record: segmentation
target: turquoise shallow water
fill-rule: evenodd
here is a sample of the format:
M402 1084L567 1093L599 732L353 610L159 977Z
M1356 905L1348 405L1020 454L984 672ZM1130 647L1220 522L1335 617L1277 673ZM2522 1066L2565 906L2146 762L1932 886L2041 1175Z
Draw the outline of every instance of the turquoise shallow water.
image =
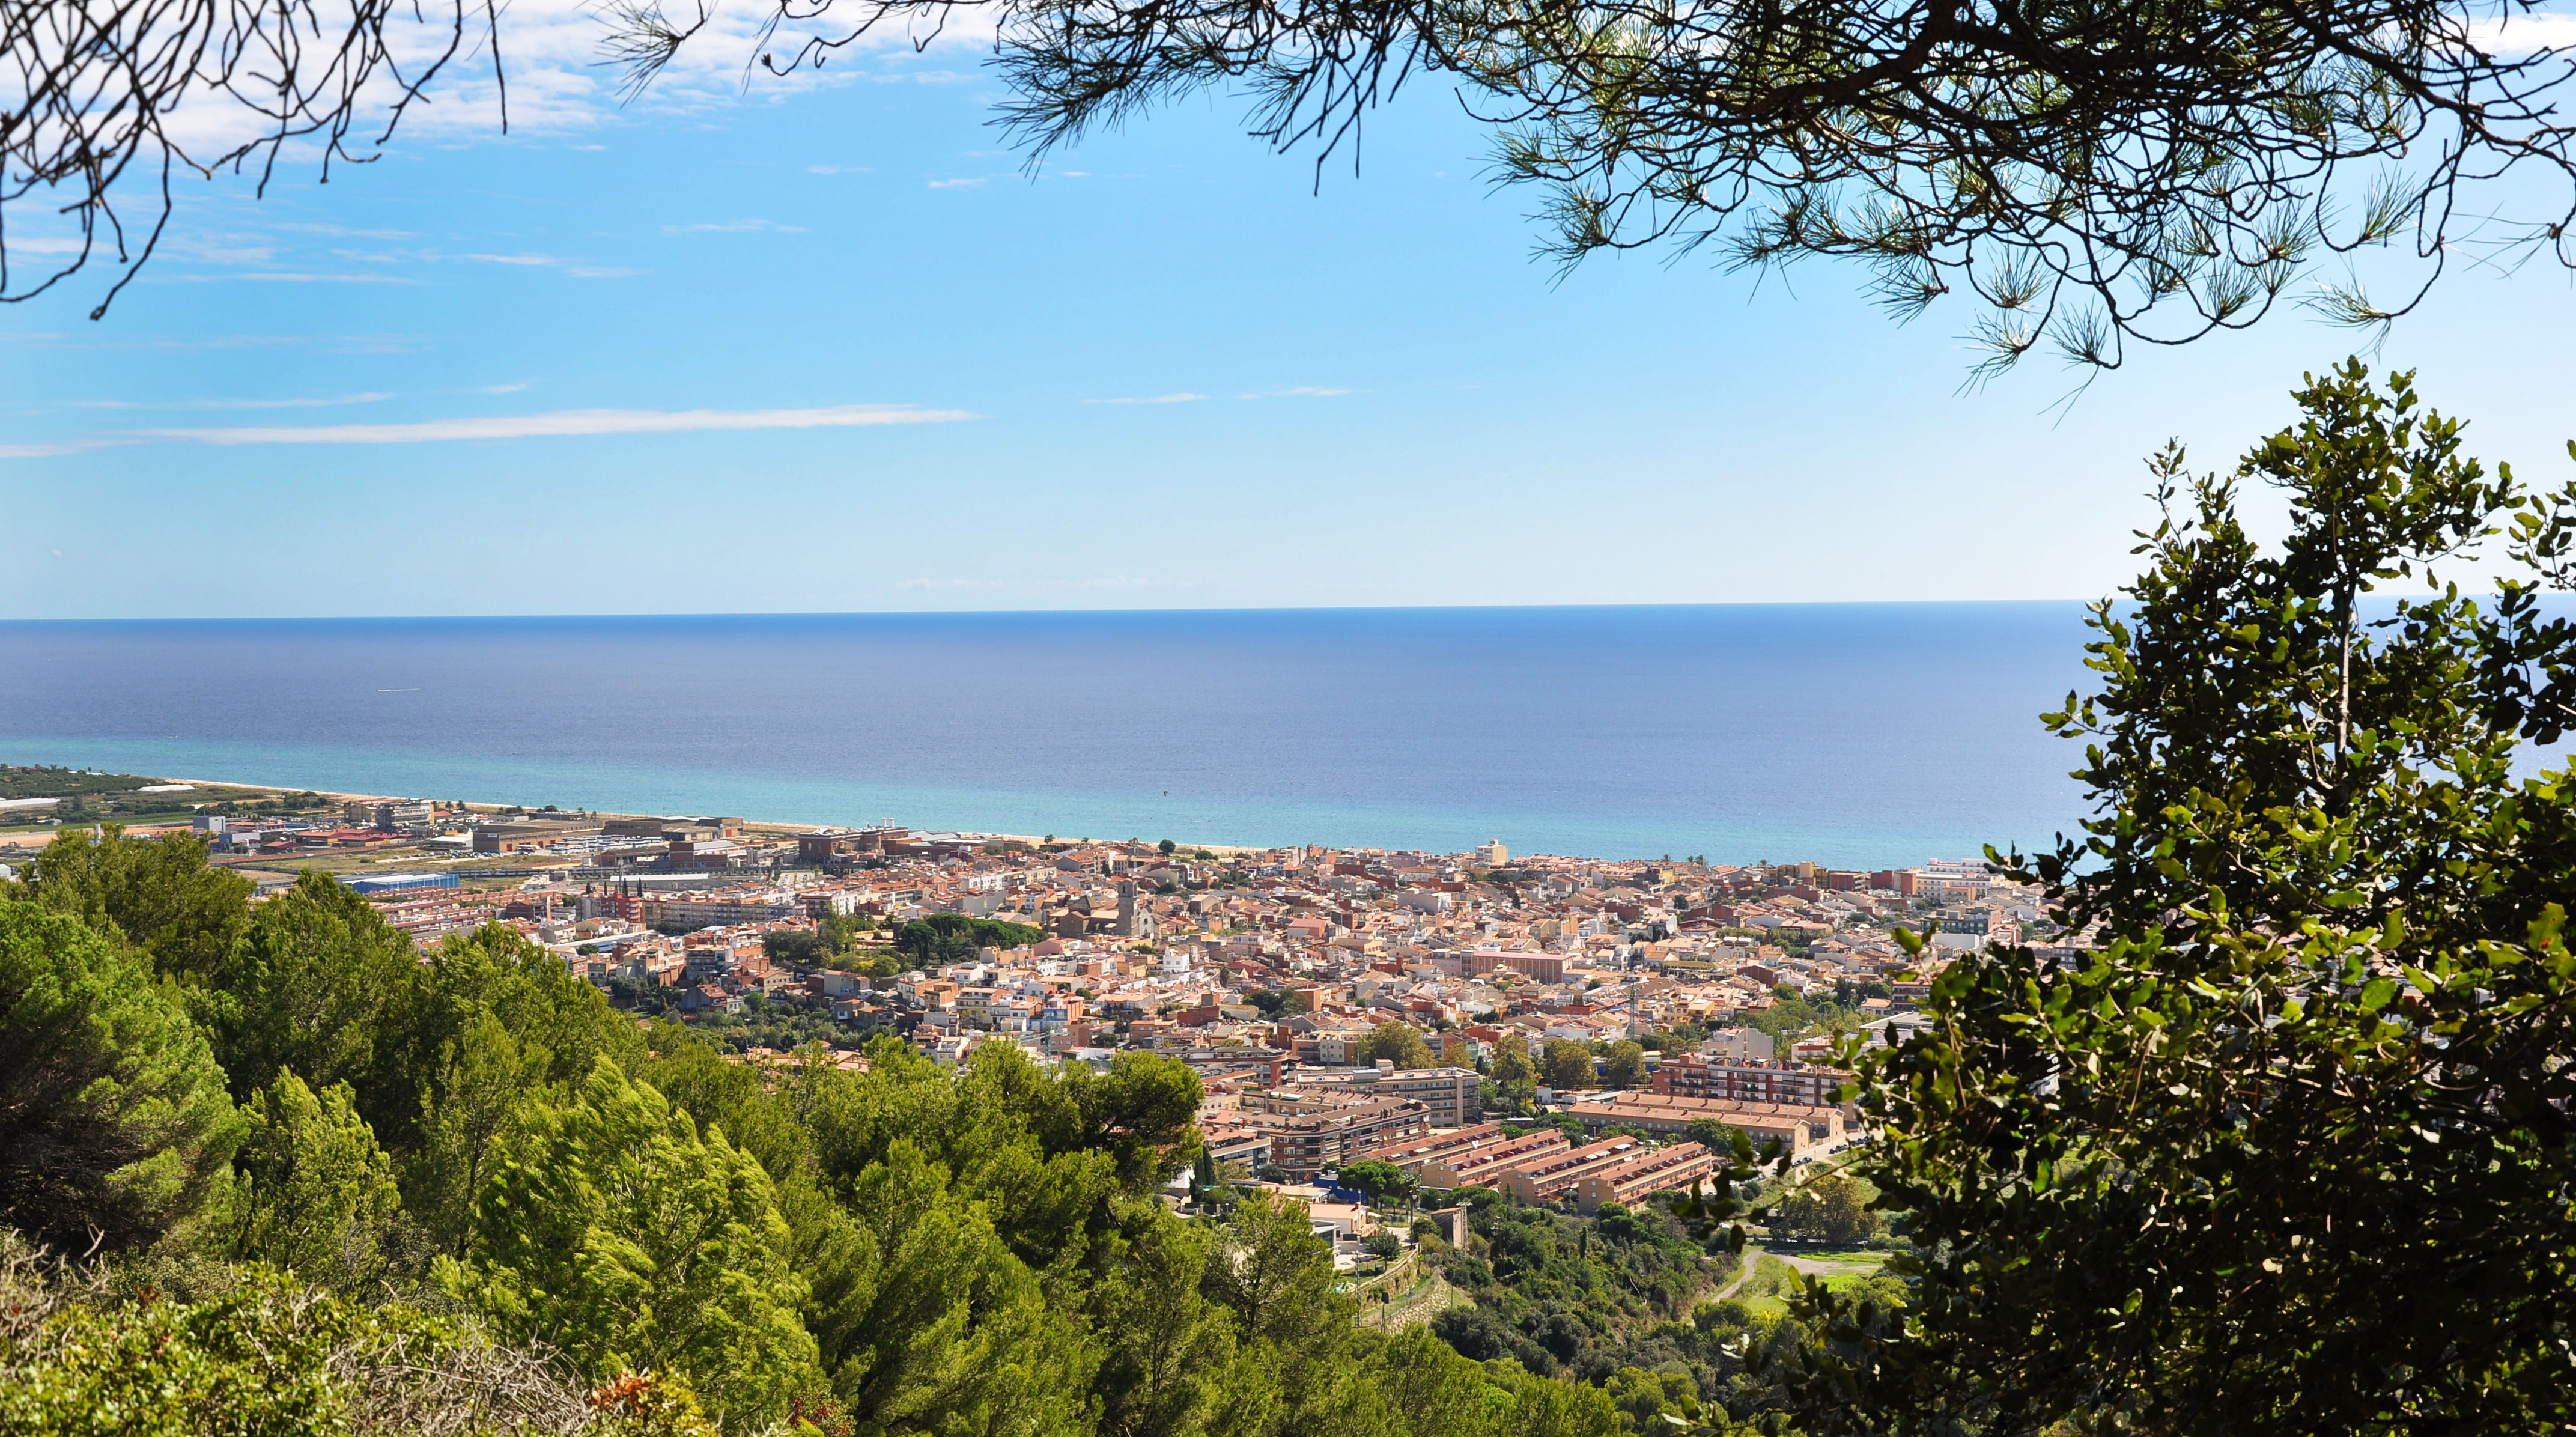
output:
M1454 850L1497 836L1517 851L1881 865L2046 839L2081 816L2072 745L2045 736L2034 717L2083 682L2081 609L2070 603L0 624L0 759L360 791L828 822L891 818L921 827L1248 843L1308 842Z

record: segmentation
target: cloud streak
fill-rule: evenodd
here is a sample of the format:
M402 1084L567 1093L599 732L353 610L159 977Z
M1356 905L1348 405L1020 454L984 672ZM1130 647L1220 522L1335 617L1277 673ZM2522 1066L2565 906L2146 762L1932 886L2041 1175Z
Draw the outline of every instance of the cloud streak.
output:
M553 270L574 278L587 279L632 277L644 272L635 268L593 264L560 256L537 253L506 254L492 253L469 253L460 256L461 260L523 268L540 268Z
M344 396L273 399L193 399L162 401L109 400L68 401L68 407L100 409L187 409L244 410L327 407L378 402L397 397L387 392L364 392Z
M1287 397L1322 398L1348 396L1356 391L1346 387L1300 386L1269 391L1241 393L1236 397L1244 402ZM1175 404L1199 402L1210 399L1210 395L1197 392L1180 392L1157 396L1133 396L1082 400L1088 404L1133 405L1142 404Z
M268 282L272 283L409 285L419 283L414 279L400 276L301 272L243 272L224 274L168 274L145 277L147 282L195 283L224 282Z
M0 444L0 458L43 458L86 452L111 446L122 441L99 439L87 439L50 443Z
M287 444L400 444L622 434L795 429L956 422L980 417L969 411L898 405L852 404L801 409L664 411L624 409L580 409L516 416L469 417L401 423L303 426L240 426L138 430L140 438L222 445Z
M2576 45L2576 14L2543 12L2516 14L2474 22L2468 28L2469 39L2482 48L2505 57L2520 58L2545 49Z
M622 409L578 409L517 416L468 417L399 423L292 426L286 425L151 428L48 442L0 444L0 459L49 458L141 443L175 442L230 446L290 444L379 445L629 434L827 428L957 422L982 417L971 411L902 405L852 404L799 409L666 411Z
M667 235L706 233L754 233L765 232L800 234L808 232L803 226L777 224L765 219L754 218L729 222L707 222L662 226L662 232Z

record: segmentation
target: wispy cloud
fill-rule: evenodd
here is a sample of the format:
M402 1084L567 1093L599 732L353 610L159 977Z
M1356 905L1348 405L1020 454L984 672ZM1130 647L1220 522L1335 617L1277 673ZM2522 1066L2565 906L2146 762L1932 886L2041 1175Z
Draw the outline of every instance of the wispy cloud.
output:
M608 128L639 115L702 114L862 82L980 83L982 73L967 61L993 38L980 28L951 23L925 52L901 26L854 38L826 5L800 18L782 17L774 5L709 6L701 23L643 96L627 97L601 62L616 17L596 0L514 0L507 8L507 111L511 135L561 135L570 150L600 150ZM502 140L502 88L487 45L442 70L425 98L402 122L404 137L431 143L481 143ZM171 120L190 147L222 148L270 129L263 112L247 104L190 103ZM452 31L434 15L397 14L387 18L388 43L407 58L419 59L443 49ZM805 67L786 77L759 73L752 68L763 53L794 53L808 37L829 39L835 47L829 69ZM370 92L368 122L381 117L386 94Z
M1283 397L1340 397L1353 393L1353 389L1342 387L1324 387L1300 386L1264 392L1245 393L1238 396L1241 400L1256 400Z
M2576 15L2562 12L2513 13L2494 19L2473 22L2467 29L2472 42L2496 54L2516 57L2530 55L2543 49L2576 46Z
M1084 403L1123 405L1142 404L1174 404L1204 401L1210 396L1190 391L1151 397L1122 397L1088 400Z
M460 256L463 260L516 267L552 269L574 278L620 278L637 276L645 271L628 267L600 265L559 256L537 253L509 254L487 253L471 253Z
M491 395L499 395L523 391L529 386L524 383L512 383L499 385L472 387L463 392Z
M281 231L312 234L333 237L358 238L393 241L408 240L418 237L413 232L379 228L350 228L331 224L278 222L270 227Z
M742 233L765 232L802 234L808 232L803 226L779 225L765 219L754 218L736 221L662 226L662 233L669 235L700 233Z
M419 282L409 277L375 274L340 274L305 272L271 272L248 271L236 273L144 275L143 283L262 282L314 284L360 284L411 285Z
M979 187L987 183L987 177L966 177L928 181L927 187L934 190L960 188Z
M808 166L808 173L827 176L847 173L856 174L874 173L872 167L825 164Z
M161 401L109 400L68 401L67 407L98 409L185 409L240 410L280 409L327 407L377 402L397 397L389 392L367 392L342 396L269 399L246 398L190 399Z
M0 458L44 458L85 452L113 446L128 441L94 438L47 443L0 444Z
M76 350L186 352L191 351L312 346L331 354L382 354L414 352L428 347L425 337L396 334L358 335L218 335L188 338L167 335L139 337L50 333L20 333L0 338L47 344ZM156 282L156 277L146 274L142 282Z
M979 417L969 411L919 408L915 406L854 404L801 409L664 411L609 409L564 410L530 415L457 418L406 423L151 429L137 432L136 437L224 445L267 444L391 444L688 431L790 429L955 422Z

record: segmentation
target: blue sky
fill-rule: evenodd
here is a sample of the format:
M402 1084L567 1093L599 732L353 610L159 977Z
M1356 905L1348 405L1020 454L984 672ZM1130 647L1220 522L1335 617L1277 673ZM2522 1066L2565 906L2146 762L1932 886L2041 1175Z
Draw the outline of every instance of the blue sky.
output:
M1864 302L1858 271L1816 265L1762 281L1660 253L1593 259L1561 281L1532 255L1534 195L1487 184L1488 136L1437 86L1418 86L1371 124L1360 172L1275 156L1241 135L1239 103L1199 99L1055 157L1032 179L986 122L999 91L965 48L854 57L836 82L739 86L729 53L622 111L583 63L587 20L536 15L507 139L467 92L371 167L287 170L262 201L236 180L186 189L172 244L101 323L85 319L95 286L0 310L0 617L798 611L2087 597L2130 573L2147 453L2173 435L2215 465L2288 416L2287 389L2358 342L2297 314L2176 352L2145 354L2059 411L2073 377L2047 361L1965 395L1967 312L1941 308L1898 328ZM2576 289L2543 259L2508 279L2463 268L2387 341L2383 360L2421 366L2431 399L2472 419L2472 447L2553 485L2566 478Z

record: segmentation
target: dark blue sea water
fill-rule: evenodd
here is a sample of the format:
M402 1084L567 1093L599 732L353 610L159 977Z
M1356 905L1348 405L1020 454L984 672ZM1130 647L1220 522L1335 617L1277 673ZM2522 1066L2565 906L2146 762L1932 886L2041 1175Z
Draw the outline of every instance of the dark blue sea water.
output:
M2046 736L2034 717L2083 682L2081 609L2069 603L1986 603L624 618L0 623L0 760L377 793L828 822L892 818L916 827L1226 843L1303 842L1453 850L1498 837L1515 851L1880 865L2044 840L2080 817L2075 746Z

